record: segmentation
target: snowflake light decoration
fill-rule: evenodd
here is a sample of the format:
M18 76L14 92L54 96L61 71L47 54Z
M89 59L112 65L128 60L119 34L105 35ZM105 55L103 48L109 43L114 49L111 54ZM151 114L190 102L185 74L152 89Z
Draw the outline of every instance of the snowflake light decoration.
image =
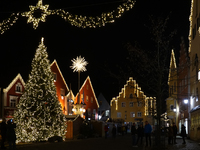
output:
M86 71L86 67L85 67L88 63L89 62L85 61L84 56L82 59L81 56L80 56L75 59L71 60L72 62L72 66L70 66L73 70L73 72L79 72L80 71L81 72Z
M35 29L37 28L40 21L45 22L46 16L50 14L49 13L48 10L47 12L49 5L44 5L42 4L42 0L38 0L38 2L36 6L29 6L30 10L31 11L22 13L22 17L23 16L29 17L28 18L27 22L29 23L33 22L33 28ZM37 18L34 16L34 13L38 11L38 10L41 11L41 17Z

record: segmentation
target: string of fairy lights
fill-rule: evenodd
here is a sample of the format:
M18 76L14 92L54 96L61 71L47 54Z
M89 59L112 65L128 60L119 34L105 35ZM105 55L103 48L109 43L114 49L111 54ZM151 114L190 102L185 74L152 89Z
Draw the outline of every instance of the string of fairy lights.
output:
M68 22L73 26L75 26L81 28L88 28L86 27L92 28L101 27L108 23L112 23L115 22L115 19L121 17L123 13L132 9L135 4L135 0L129 0L120 5L114 10L110 12L104 13L103 13L99 16L94 17L90 16L74 15L62 9L48 10L49 6L50 5L43 5L42 0L38 0L38 4L37 2L36 6L29 6L30 10L31 11L19 13L21 12L16 13L12 13L8 19L3 20L3 21L4 22L0 23L0 33L2 34L12 26L14 25L20 16L28 18L27 23L33 23L33 28L36 30L40 22L44 22L46 21L46 17L50 15L56 15L61 16L64 20ZM41 16L39 17L34 16L35 12L37 12L39 11L41 12Z

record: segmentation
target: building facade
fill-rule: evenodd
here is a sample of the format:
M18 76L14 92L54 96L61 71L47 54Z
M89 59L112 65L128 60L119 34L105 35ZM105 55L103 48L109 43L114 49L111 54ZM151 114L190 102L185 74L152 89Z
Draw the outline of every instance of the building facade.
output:
M178 128L178 116L179 108L177 98L177 76L178 78L177 69L176 61L175 57L174 52L172 49L171 55L169 71L168 83L169 91L169 96L166 100L166 104L167 110L166 108L168 119L169 117L169 125L172 125L173 121L175 123Z
M200 5L200 1L198 0L191 0L191 12L189 20L190 20L189 42L189 50L188 50L190 58L190 96L189 100L190 110L191 119L190 134L190 138L196 140L200 140L200 101L199 97L200 89L200 71L199 73L200 67L199 63L200 51Z
M116 122L121 121L122 123L132 125L132 123L136 123L136 125L143 124L144 126L144 122L147 121L152 125L154 125L153 119L153 115L155 115L156 111L156 98L148 97L146 97L141 89L136 82L131 76L124 86L119 94L119 96L113 98L110 103L111 113L111 117L112 121Z
M105 121L107 121L108 118L110 118L110 106L108 102L105 98L101 92L100 95L98 97L99 108L98 111L98 120Z
M74 100L73 110L73 114L77 115L75 114L82 115L80 116L89 120L98 120L98 111L99 105L94 91L89 75L84 82L82 86L76 96Z
M183 37L181 37L180 50L179 52L180 54L178 68L178 84L177 82L178 94L177 96L178 100L179 112L178 116L179 134L181 131L181 125L184 124L186 128L186 134L189 134L189 124L190 120L189 113L189 100L190 86L189 81L190 77L189 73L190 67L190 60L188 54L187 48L185 47L185 43Z
M2 99L2 118L6 118L4 119L8 120L14 117L14 111L17 109L16 106L19 102L19 99L22 94L24 90L25 83L21 75L19 73L6 88L3 88Z

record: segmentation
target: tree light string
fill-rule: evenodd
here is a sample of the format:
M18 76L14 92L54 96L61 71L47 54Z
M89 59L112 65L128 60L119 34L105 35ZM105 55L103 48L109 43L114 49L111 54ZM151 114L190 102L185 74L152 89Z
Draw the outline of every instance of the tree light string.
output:
M38 0L38 4L37 2L36 6L29 6L30 10L31 11L19 13L21 12L16 13L12 13L10 17L7 19L3 20L2 24L1 22L0 25L0 33L2 34L12 26L18 20L19 16L26 17L28 17L27 23L33 23L33 28L36 29L37 29L38 26L40 21L44 22L46 21L46 17L50 15L56 15L61 16L64 20L68 22L73 26L75 26L81 28L88 28L86 27L92 28L101 27L108 23L112 23L115 22L115 19L121 17L123 13L132 9L135 4L136 1L134 0L129 0L120 5L114 10L110 12L104 13L103 13L99 16L94 17L90 16L74 15L62 9L48 10L49 5L44 5L42 4L42 0ZM34 15L34 14L39 11L41 12L41 16L37 18Z

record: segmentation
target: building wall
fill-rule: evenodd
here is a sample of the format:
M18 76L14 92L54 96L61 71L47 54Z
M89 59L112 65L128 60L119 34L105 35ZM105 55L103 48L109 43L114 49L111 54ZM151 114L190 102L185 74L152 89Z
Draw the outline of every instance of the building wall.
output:
M121 92L120 92L118 97L112 99L111 102L110 106L111 108L111 116L112 120L116 121L119 120L123 120L123 122L129 122L133 123L134 122L140 124L138 123L144 122L147 120L151 121L151 125L152 123L152 117L150 117L151 115L149 112L153 105L151 105L152 99L145 96L143 92L142 92L140 86L139 88L137 83L136 85L136 81L131 78L130 77L126 84L124 87ZM140 103L139 105L137 104ZM140 115L141 112L141 117Z
M68 109L64 107L65 105L65 96L69 91L69 90L61 73L59 68L58 67L56 62L54 60L54 63L52 63L51 68L52 72L55 73L56 73L56 80L54 81L56 88L56 90L59 102L61 103L62 110L63 110L65 109L63 108ZM64 92L61 92L62 88Z
M200 84L198 78L198 74L200 67L200 63L199 65L200 59L199 61L200 55L200 43L199 45L200 37L199 31L200 21L200 1L198 0L192 0L191 3L191 8L190 23L189 42L189 47L190 65L190 96L191 94L190 101L190 109L194 108L196 106L200 105L199 92L200 94ZM196 110L196 111L191 112L191 129L190 127L191 135L191 139L197 139L197 135L195 134L192 135L192 133L197 133L198 129L199 126L200 128L200 121L197 121L196 115L194 114L200 114L200 110Z

